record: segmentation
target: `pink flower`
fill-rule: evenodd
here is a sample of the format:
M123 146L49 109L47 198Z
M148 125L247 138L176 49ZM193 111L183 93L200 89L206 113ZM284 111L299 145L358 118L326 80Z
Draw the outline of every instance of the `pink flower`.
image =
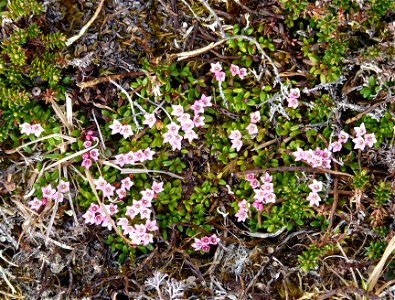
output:
M39 137L44 131L43 127L39 124L35 124L31 126L31 133L35 135L37 137Z
M147 231L155 231L159 229L157 225L157 224L156 220L146 220L145 226Z
M119 121L115 119L113 122L113 124L109 126L110 130L111 128L112 130L111 134L113 135L121 132L122 126L122 125Z
M194 242L191 246L196 250L194 251L200 251L202 248L203 244L200 239L196 238L195 237Z
M195 126L195 125L192 119L187 119L189 120L186 120L182 122L181 123L181 127L184 132L192 131Z
M295 89L290 89L290 93L289 93L288 97L292 98L297 99L300 97L300 92L299 88L293 88Z
M216 73L215 72L214 77L217 81L221 82L225 81L225 73L221 71L220 71Z
M95 220L95 214L89 211L85 212L82 216L85 220L84 222L87 224L92 224L96 223Z
M349 137L348 133L344 132L346 131L341 131L338 136L338 142L342 143L343 144L347 142Z
M193 119L193 122L196 127L203 127L205 124L204 120L205 118L204 116L200 116L196 114L195 115Z
M190 106L190 109L194 111L195 115L201 113L205 112L204 111L204 103L200 100L196 100L193 105Z
M274 187L273 183L265 182L260 186L260 189L266 193L273 193L274 191Z
M244 79L244 78L247 74L247 72L246 68L240 68L239 70L238 77L239 75L240 79Z
M276 195L273 192L265 194L264 201L265 199L265 203L275 203L276 199Z
M249 122L256 124L254 123L258 123L261 119L261 116L259 111L255 111L257 112L252 112L250 115L250 116L251 121Z
M313 191L311 192L313 192L317 193L321 191L322 191L323 185L324 184L320 181L318 181L314 179L312 183L307 186Z
M94 214L99 213L100 213L100 209L99 205L92 203L91 204L88 210Z
M233 140L240 140L242 137L242 135L240 131L238 130L232 130L230 134L231 135L228 135L229 138Z
M236 139L231 141L233 142L232 143L231 148L235 149L237 152L240 151L241 147L242 149L243 144L244 143L240 140Z
M150 202L153 198L154 200L155 192L153 190L149 189L146 189L140 192L142 194L142 198L145 199L149 200Z
M307 160L306 159L306 152L300 148L297 148L297 151L291 153L295 156L295 161Z
M25 122L26 123L24 123L18 126L21 128L21 134L22 134L26 133L24 134L29 135L31 134L31 126L30 124Z
M147 160L153 160L153 156L155 153L155 151L153 151L149 148L151 147L147 147L147 148L143 150L144 160L144 161Z
M234 76L235 76L239 74L239 67L233 64L230 66L230 71L233 77Z
M57 188L60 193L65 193L69 191L69 187L70 183L68 182L64 182L66 181L61 180L58 185Z
M186 113L182 113L182 115L181 113L177 119L177 121L181 123L181 125L185 122L189 122L191 121L191 117L190 114Z
M42 205L42 201L35 197L34 199L28 202L28 204L32 210L38 210Z
M150 129L151 128L155 125L156 121L156 119L155 114L151 113L153 114L146 114L144 115L144 119L143 124L148 125Z
M153 235L149 233L145 233L141 235L141 241L142 245L146 246L151 243L153 243Z
M103 189L102 191L103 193L103 197L112 197L114 195L115 187L108 183L107 183Z
M172 141L169 142L171 145L173 151L177 150L181 150L182 144L181 146L181 142L183 138L183 137L178 134L176 135L174 135Z
M53 196L53 198L54 200L59 202L63 202L64 198L63 194L59 192L56 192Z
M342 143L341 143L338 141L334 142L332 142L329 147L330 150L332 150L332 152L339 152L342 148Z
M144 150L139 149L141 150L138 150L138 151L134 153L134 161L144 162L145 160L145 155L143 151Z
M171 123L166 126L166 127L168 130L168 132L172 133L174 135L178 134L178 132L180 128L180 126L173 122L171 122Z
M357 136L359 137L355 138L352 140L354 143L355 144L354 149L359 149L364 150L366 146L366 144L365 139L361 136Z
M215 234L214 234L210 236L209 239L209 244L212 245L217 245L220 240Z
M184 138L185 140L186 138L189 142L190 143L194 140L198 138L198 136L194 130L190 130L186 132L185 131Z
M200 101L204 107L211 107L212 105L211 101L212 97L211 96L207 96L203 94L202 95L200 99Z
M105 209L106 208L109 215L111 216L117 213L118 211L117 205L112 203L108 204L110 205L105 205Z
M179 105L172 105L172 110L171 115L177 116L181 116L184 112L184 110L183 106Z
M134 184L129 177L127 177L121 180L121 188L125 189L126 190L130 190L130 189L133 185Z
M107 184L107 182L101 175L98 179L94 179L93 182L95 185L97 190L103 190Z
M126 198L126 190L123 188L119 188L121 189L118 189L115 191L118 196L119 199L123 199Z
M240 209L235 215L237 217L237 221L240 222L244 222L248 217L248 211Z
M220 71L222 71L222 67L220 63L221 62L216 62L218 63L213 64L215 63L211 63L211 67L210 72L214 73L214 74Z
M238 206L240 209L244 209L248 210L250 206L250 204L244 199L238 202Z
M46 186L41 189L42 191L42 195L43 197L48 199L49 200L53 199L54 195L56 192L56 190L52 188L52 187L50 184Z
M90 158L91 158L96 161L99 159L99 153L98 149L93 149L89 152Z
M132 131L131 125L122 125L120 132L120 133L125 139L131 136L133 132Z
M204 244L209 244L209 238L206 236L205 236L201 238L201 242Z
M361 123L360 127L354 127L355 133L357 137L359 137L365 134L366 132L365 124L363 123Z
M152 199L143 198L139 201L141 201L143 207L151 207L152 205Z
M271 183L272 181L272 177L269 173L265 173L264 175L260 177L260 178L263 184L264 183Z
M298 106L298 100L295 98L290 98L286 99L288 100L288 107L291 108L296 109Z
M255 124L251 123L246 127L248 128L246 128L249 134L250 135L252 136L257 134L258 132L258 128Z
M374 133L370 133L372 134L365 134L364 136L365 142L369 147L373 147L373 146L377 141L377 140Z
M245 178L246 180L250 182L254 180L255 180L255 175L252 173L248 174L247 174Z
M134 205L132 206L128 206L126 207L126 211L125 215L131 217L129 218L134 219L140 211L135 208Z
M86 168L87 169L89 169L92 165L92 161L89 159L84 159L81 165L82 166Z
M263 202L255 201L253 202L253 206L256 210L261 211L263 211L264 207L262 203Z
M114 164L119 165L121 167L123 167L124 166L126 162L125 163L125 158L124 154L119 154L115 156L115 159Z
M92 146L92 142L90 141L85 141L83 144L84 148L88 148Z
M123 230L127 225L128 227L128 219L126 218L118 218L117 222L117 226L121 226Z
M164 183L162 182L155 182L155 180L152 184L151 190L152 189L155 193L159 193L165 190L164 189L163 187Z
M140 213L141 210L144 206L142 202L142 201L137 200L133 200L133 206L132 206L134 210L138 213Z
M321 201L320 195L319 197L318 193L314 192L310 192L307 198L308 201L310 201L310 206L315 206L313 205L319 206L319 202Z
M146 233L146 228L144 224L137 224L136 223L135 228L136 233L141 235Z
M210 246L207 244L203 244L201 248L202 251L206 253L208 253L210 250Z
M255 179L251 181L250 180L250 184L253 189L255 189L259 187L260 186L260 182L256 179Z

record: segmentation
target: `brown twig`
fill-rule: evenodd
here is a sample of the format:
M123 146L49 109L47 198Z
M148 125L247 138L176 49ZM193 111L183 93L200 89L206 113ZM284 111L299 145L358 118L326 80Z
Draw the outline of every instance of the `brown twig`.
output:
M395 101L395 97L393 97L391 98L374 104L364 111L353 117L345 121L345 124L349 124L354 122L358 120L373 110L377 107L381 105L391 103Z
M346 295L351 293L366 297L367 298L371 300L379 300L380 298L374 294L366 291L365 290L361 288L351 287L345 287L343 288L339 288L328 292L323 295L318 296L317 299L318 300L333 299L333 296L341 294L342 295Z
M146 73L142 72L126 72L128 73L110 75L108 76L98 78L90 81L78 83L77 86L82 90L86 88L92 87L97 85L98 84L111 81L112 80L116 80L121 79L125 77L134 76L140 76L147 75Z

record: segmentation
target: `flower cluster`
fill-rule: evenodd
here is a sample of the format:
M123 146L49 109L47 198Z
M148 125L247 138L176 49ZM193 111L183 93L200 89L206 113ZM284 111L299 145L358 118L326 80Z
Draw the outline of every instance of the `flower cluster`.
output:
M250 115L250 122L248 126L246 128L248 132L248 133L251 137L255 137L255 136L258 132L258 128L256 124L257 123L261 120L261 116L259 111L255 111L257 112L252 112Z
M157 121L154 113L150 114L146 114L144 115L144 119L143 123L144 125L148 125L150 129L151 128L156 124L156 120Z
M296 89L290 89L290 93L288 95L288 100L287 98L288 103L288 107L295 109L298 107L298 100L297 100L300 96L300 92L299 88L294 88Z
M234 215L238 218L237 221L239 222L243 222L247 219L249 211L250 205L244 198L243 200L238 202L238 208L239 208L236 214Z
M243 78L247 75L247 71L246 68L240 68L236 65L232 64L230 67L230 71L233 77L237 75L238 75L240 79L245 79Z
M209 237L210 236L205 236L200 239L196 238L194 240L194 244L193 242L191 246L196 250L194 251L201 251L206 252L206 253L210 251L210 245L217 245L220 240L215 234L214 234Z
M359 149L364 150L366 146L371 147L377 142L377 140L374 133L369 133L371 134L366 133L366 129L364 123L361 123L360 127L354 127L355 135L356 137L352 140L354 144L355 144L354 149Z
M232 146L231 144L231 148L235 149L237 152L240 151L240 150L243 145L242 139L242 135L240 131L238 130L232 130L230 134L228 136L231 140Z
M315 168L315 167L319 167L329 169L331 168L331 158L332 154L327 148L323 149L323 150L318 147L314 150L310 149L305 151L300 148L297 148L297 151L293 152L294 158L295 156L295 161L299 161L303 160L304 161L311 166Z
M323 187L323 183L314 179L313 182L308 185L311 191L308 196L306 200L310 201L310 206L315 206L313 205L319 206L319 201L320 203L321 199L318 193L319 192L321 192Z
M194 114L192 119L190 114L185 112L183 106L179 105L172 105L172 111L171 115L175 116L180 125L174 122L172 122L166 126L167 132L163 134L164 139L163 142L168 143L172 146L173 151L177 149L181 151L181 141L186 138L190 144L193 140L198 138L198 136L194 130L195 127L199 128L205 125L204 118L206 117L199 115L204 112L204 108L207 107L212 106L211 97L203 94L200 99L195 101L190 107ZM180 129L184 132L183 137L180 133Z
M21 128L21 134L25 134L24 133L27 135L33 134L37 137L39 137L44 131L43 127L39 124L35 124L31 125L30 124L25 122L26 123L24 123L18 126Z
M117 225L121 226L124 234L129 236L134 244L139 245L147 245L148 243L152 243L153 235L147 231L156 231L158 228L155 220L150 220L152 203L152 200L156 198L158 193L162 192L164 190L163 186L163 182L153 182L151 189L146 189L140 192L142 194L142 198L139 200L133 200L132 206L127 206L125 216L129 217L131 221L136 221L137 215L141 221L145 219L145 224L136 224L133 226L129 224L129 219L125 217L118 219Z
M46 187L42 187L41 192L42 190L42 196L41 200L36 197L32 200L28 202L29 205L32 210L39 210L41 207L46 205L47 201L52 200L60 202L63 202L65 193L69 192L69 182L66 182L61 180L58 185L56 189L52 188L51 184L47 185Z
M221 82L225 81L225 74L222 70L222 66L221 66L220 62L216 62L218 63L211 63L211 67L210 72L212 72L214 74L214 78L218 81Z
M92 165L92 160L97 161L99 158L99 153L98 149L93 149L83 154L82 157L83 160L81 165L87 169L89 169ZM91 147L92 145L92 141L97 141L97 137L93 136L94 132L89 130L85 136L85 140L83 144L85 148L86 149Z
M140 200L134 200L132 205L126 207L125 217L117 218L117 225L120 226L124 234L129 236L134 244L139 245L146 245L153 242L153 234L151 232L158 230L158 228L155 220L150 220L152 203L152 200L156 198L158 193L163 192L163 182L153 182L151 188L141 191L142 197ZM102 192L104 197L110 198L116 193L118 197L115 201L120 201L127 197L127 192L134 185L129 176L121 180L121 187L117 189L112 185L106 181L103 177L100 177L94 180L94 182L96 189ZM89 208L82 217L84 218L86 224L94 224L103 226L111 230L112 226L105 214L99 206L99 205L92 203ZM113 216L119 212L117 204L112 203L104 206L109 216ZM143 224L137 222L145 220ZM128 224L131 220L133 224Z
M137 162L141 162L141 163L147 160L152 160L155 153L155 152L150 149L150 147L145 148L147 149L141 150L141 149L135 152L131 151L125 154L119 154L115 156L114 164L118 165L121 167L128 164L132 164L133 165L137 163Z
M85 224L93 224L100 225L103 227L107 227L111 231L112 227L110 222L103 211L102 210L97 204L91 203L91 204L87 212L81 216L85 219ZM111 216L115 214L118 213L118 208L116 204L111 203L108 205L104 205L106 210L110 217Z
M330 144L329 149L330 150L333 152L339 152L342 148L342 144L346 143L348 141L349 137L348 133L341 131L338 136L338 140Z
M255 178L254 174L248 174L245 179L249 182L255 193L254 197L253 207L259 211L263 211L263 205L269 203L275 203L276 199L276 196L274 192L274 186L272 182L272 176L267 173L260 177L261 182Z
M133 132L131 126L128 124L122 125L119 121L115 119L113 122L113 124L108 127L112 130L111 133L113 135L120 133L125 139L131 136Z

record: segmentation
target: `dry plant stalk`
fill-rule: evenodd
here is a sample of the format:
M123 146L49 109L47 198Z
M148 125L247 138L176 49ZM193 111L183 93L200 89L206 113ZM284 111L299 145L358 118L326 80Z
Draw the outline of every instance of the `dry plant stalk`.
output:
M95 20L98 16L103 6L104 2L104 0L101 0L98 7L95 12L91 19L88 22L88 23L83 26L78 34L70 38L66 41L66 46L70 46L72 44L84 35L85 33Z
M382 271L387 260L392 254L392 253L395 249L395 235L389 242L383 255L379 262L374 269L369 278L367 282L367 291L372 291L376 285L378 280L381 275Z

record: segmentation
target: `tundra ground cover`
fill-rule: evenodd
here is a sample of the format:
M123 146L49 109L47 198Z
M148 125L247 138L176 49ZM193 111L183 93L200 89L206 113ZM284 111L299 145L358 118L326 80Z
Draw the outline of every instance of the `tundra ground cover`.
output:
M109 12L116 3L98 3L98 18L86 34L73 45L51 15L69 16L59 3L53 8L33 1L12 1L4 7L0 69L2 93L2 166L2 213L4 221L4 287L1 291L6 297L23 296L37 298L36 283L26 278L39 278L33 268L24 276L18 269L19 265L39 259L46 268L39 274L55 274L58 281L49 289L50 278L39 282L48 299L64 292L69 297L101 297L109 299L117 293L130 298L246 298L327 297L347 294L365 297L391 296L393 231L394 117L393 107L394 9L391 1L333 1L329 2L277 1L269 4L209 1L181 2L174 7L163 2L147 4L157 11L149 30L144 26L127 29L132 38L118 42L147 50L136 58L137 67L116 65L104 71L100 66L108 66L103 52L87 52L91 34L115 34L113 29L102 29L106 22L114 26L101 10ZM89 282L89 289L77 285L72 275ZM78 14L67 22L85 24L87 20ZM302 278L300 285L289 278L295 272ZM70 231L79 233L75 239L64 235ZM335 286L327 285L339 273ZM95 256L101 258L101 264L95 263ZM24 277L21 285L14 279ZM83 11L77 3L72 8Z

